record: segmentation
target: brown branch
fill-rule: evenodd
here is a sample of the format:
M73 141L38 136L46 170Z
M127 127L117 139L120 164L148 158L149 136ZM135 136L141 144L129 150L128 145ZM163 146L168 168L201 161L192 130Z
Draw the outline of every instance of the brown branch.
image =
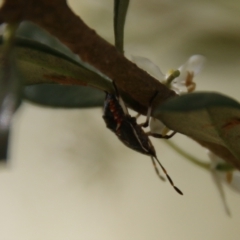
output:
M176 95L172 90L170 90L124 57L121 53L118 52L114 46L110 44L102 38L93 30L88 27L81 19L73 13L64 0L6 0L4 5L0 10L0 19L2 19L6 22L13 22L27 20L34 22L56 37L67 46L75 53L79 55L82 60L87 62L115 81L119 88L139 104L139 109L134 109L145 114L150 99L154 94L157 89L160 93L156 102L159 104L167 99Z
M117 51L115 47L110 44L98 35L95 31L91 29L82 21L80 17L76 16L67 5L65 0L6 0L0 10L0 22L7 22L11 23L20 22L24 20L32 21L40 26L56 37L67 46L75 53L79 55L82 60L87 62L115 81L119 88L138 103L134 109L141 113L146 113L149 101L156 91L159 91L158 98L155 103L158 104L177 94L170 90L124 57L122 54ZM212 143L200 141L196 140L202 145L208 148L216 154L240 169L240 165L237 159L225 148ZM70 79L55 78L56 81L62 84Z

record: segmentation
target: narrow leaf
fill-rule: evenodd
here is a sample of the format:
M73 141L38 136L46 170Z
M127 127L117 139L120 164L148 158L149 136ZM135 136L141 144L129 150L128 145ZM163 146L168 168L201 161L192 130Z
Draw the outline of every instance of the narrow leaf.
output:
M116 48L122 53L124 52L124 29L125 21L129 3L129 0L115 0L114 3L114 26L115 44Z
M13 25L9 24L6 28L4 39L4 43L2 47L2 51L0 57L0 161L6 161L8 154L8 146L10 130L12 117L19 103L20 91L20 76L16 68L15 63L14 49L13 45L14 39L14 35L17 25Z
M57 39L57 38L50 34L42 28L41 28L37 25L31 22L26 21L22 21L16 32L16 36L20 37L21 38L32 40L41 43L50 47L51 48L55 49L60 52L75 60L79 59L79 57Z
M100 105L100 99L103 99L104 94L94 89L90 91L90 87L93 87L105 91L111 91L112 87L110 79L103 75L101 73L85 63L74 59L50 47L32 40L17 38L16 41L15 51L17 56L17 64L24 77L25 85L32 85L37 84L37 86L24 88L24 97L37 103L55 107L91 107ZM0 49L0 57L3 53L3 47L1 44ZM39 83L52 84L47 86L40 86ZM47 92L41 98L40 96L43 92L43 90ZM93 101L90 101L89 97L93 97ZM57 86L62 83L65 86ZM75 95L75 99L70 97ZM85 89L86 85L89 87ZM64 96L62 99L60 95Z
M103 90L107 89L111 92L111 84L110 79L103 75L98 71L92 68L84 62L73 60L73 59L54 49L42 44L35 41L27 40L28 39L16 38L16 48L17 62L21 71L25 77L25 84L30 85L30 84L49 83L60 83L68 85L87 85L95 87ZM0 50L1 53L1 47Z
M64 108L81 108L98 107L103 105L104 98L105 94L101 91L94 88L89 87L75 86L57 85L51 84L42 84L40 85L36 85L26 86L24 89L24 98L35 103L51 107Z

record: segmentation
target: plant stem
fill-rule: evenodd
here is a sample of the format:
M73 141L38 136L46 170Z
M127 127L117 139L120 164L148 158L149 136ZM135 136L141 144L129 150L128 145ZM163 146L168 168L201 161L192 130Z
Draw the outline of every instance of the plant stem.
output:
M173 149L187 160L192 163L208 171L210 171L210 163L204 163L202 160L198 159L191 155L186 152L180 148L171 141L165 141L165 143Z

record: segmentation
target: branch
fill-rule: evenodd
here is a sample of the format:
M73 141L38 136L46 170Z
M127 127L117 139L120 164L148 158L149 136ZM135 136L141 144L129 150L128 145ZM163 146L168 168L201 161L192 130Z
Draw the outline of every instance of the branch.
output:
M138 103L138 109L135 108L138 112L145 113L150 100L156 90L160 91L156 100L156 104L160 104L167 99L176 95L172 90L170 90L137 66L125 58L122 54L118 52L114 46L110 44L98 35L95 31L91 29L82 21L80 17L76 16L67 5L65 0L27 0L6 0L3 6L0 10L0 19L5 22L13 22L27 20L34 22L56 37L67 46L76 54L79 55L82 60L87 62L115 81L120 90L124 92Z

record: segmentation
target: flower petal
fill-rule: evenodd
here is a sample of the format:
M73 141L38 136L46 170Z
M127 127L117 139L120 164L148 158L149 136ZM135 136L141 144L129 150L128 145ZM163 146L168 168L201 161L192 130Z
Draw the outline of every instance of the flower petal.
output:
M140 68L146 71L155 78L159 80L159 81L163 81L165 80L165 76L157 65L156 65L147 58L138 56L131 56L131 60Z
M201 55L194 55L190 57L185 64L180 67L179 70L181 73L190 72L194 74L194 76L198 74L202 69L204 63L206 59L206 58Z
M150 122L150 126L151 132L158 133L160 133L161 134L165 127L165 126L162 122L157 119L153 118L151 118Z
M205 57L204 57L200 55L194 55L190 57L185 64L184 64L179 68L180 74L181 75L177 78L176 78L174 82L179 82L184 81L186 80L189 73L194 76L192 76L192 77L196 76L201 70L205 61Z

